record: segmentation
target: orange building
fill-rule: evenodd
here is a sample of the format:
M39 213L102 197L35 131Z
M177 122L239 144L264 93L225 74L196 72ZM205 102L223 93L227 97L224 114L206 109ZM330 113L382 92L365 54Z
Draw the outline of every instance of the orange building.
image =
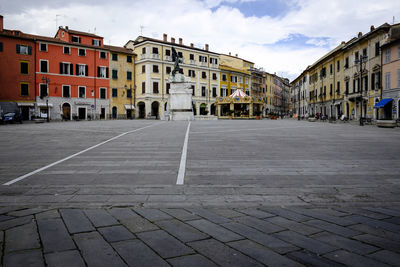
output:
M54 38L39 36L35 36L36 46L36 87L37 115L41 117L47 117L48 109L50 110L50 118L67 120L74 119L104 119L108 117L109 107L109 51L103 47L103 37L88 33L71 30L67 27L60 27Z
M23 119L28 120L33 115L35 102L35 43L32 37L17 30L8 30L3 28L3 16L0 15L0 101L5 102L13 102L17 103L21 110Z

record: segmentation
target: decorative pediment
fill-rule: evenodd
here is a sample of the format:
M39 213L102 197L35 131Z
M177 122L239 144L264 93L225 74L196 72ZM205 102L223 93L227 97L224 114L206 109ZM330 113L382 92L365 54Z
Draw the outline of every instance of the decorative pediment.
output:
M379 64L375 64L373 68L372 67L373 72L377 72L381 70L381 66Z

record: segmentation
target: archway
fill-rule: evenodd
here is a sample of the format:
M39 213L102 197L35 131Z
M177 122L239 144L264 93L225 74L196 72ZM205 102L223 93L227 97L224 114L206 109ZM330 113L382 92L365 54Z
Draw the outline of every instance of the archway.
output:
M214 102L211 106L210 110L210 114L212 115L216 115L216 106Z
M141 119L145 118L146 111L145 104L144 102L140 102L138 103L139 113L139 118L143 118Z
M117 119L117 107L113 106L115 107L112 107L112 119Z
M201 103L203 104L200 104L200 115L207 115L208 111L207 113L207 105L205 103Z
M71 118L71 107L69 103L64 103L62 106L63 115L63 119L66 120L70 120Z
M155 101L154 101L151 106L151 116L155 116L157 120L159 117L159 102Z

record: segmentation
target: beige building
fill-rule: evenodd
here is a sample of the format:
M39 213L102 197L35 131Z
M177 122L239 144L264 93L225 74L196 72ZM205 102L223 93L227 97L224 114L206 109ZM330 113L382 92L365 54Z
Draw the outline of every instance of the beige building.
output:
M193 44L187 45L183 45L183 41L180 37L177 43L173 37L169 42L165 33L162 40L140 36L135 40L130 40L124 47L133 49L134 53L138 55L135 66L135 78L137 111L134 116L137 118L150 118L163 119L167 111L170 85L169 81L169 77L174 67L174 62L172 62L172 47L174 47L182 61L180 65L183 74L190 78L191 86L193 90L193 107L195 115L215 115L216 111L215 100L219 93L218 89L220 85L220 71L219 67L220 61L219 54L209 51L209 46L207 43L204 49L196 48Z
M135 55L131 49L113 46L106 46L104 47L110 51L109 63L110 77L110 93L109 97L110 101L110 109L109 114L112 119L131 119L134 117L135 109L135 101L136 103L134 88L135 90L134 75Z

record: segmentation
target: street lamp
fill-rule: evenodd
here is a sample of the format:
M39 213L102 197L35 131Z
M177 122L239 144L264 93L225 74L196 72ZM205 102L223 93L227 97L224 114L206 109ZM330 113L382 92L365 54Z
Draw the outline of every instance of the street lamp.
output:
M300 103L301 105L300 100L300 93L301 87L302 86L298 85L299 88L298 93L298 103L299 101L298 106L299 104L298 111L298 119L300 122L300 110L301 112Z
M362 74L366 67L366 63L368 58L366 55L361 56L361 54L359 57L355 59L355 65L359 65L359 82L361 98L361 106L360 111L361 109L360 120L360 126L364 126L363 113L363 86Z
M48 103L49 93L49 87L50 79L45 77L42 77L42 80L45 84L46 82L46 88L47 90L46 95L47 99L46 99L47 115L47 122L49 122L49 118L50 114Z

